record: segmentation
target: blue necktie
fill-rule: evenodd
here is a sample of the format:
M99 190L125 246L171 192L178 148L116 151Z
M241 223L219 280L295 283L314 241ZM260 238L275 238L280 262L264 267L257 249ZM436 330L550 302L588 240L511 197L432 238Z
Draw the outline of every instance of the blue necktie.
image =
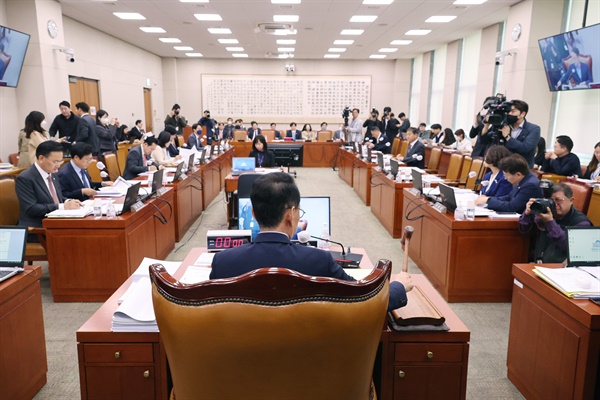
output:
M83 184L85 188L89 188L90 187L84 171L83 168L80 172Z

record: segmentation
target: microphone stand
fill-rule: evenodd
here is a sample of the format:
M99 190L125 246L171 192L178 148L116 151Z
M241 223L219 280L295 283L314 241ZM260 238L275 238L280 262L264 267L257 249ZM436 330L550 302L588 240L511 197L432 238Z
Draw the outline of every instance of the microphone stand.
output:
M311 235L310 237L320 240L339 245L343 251L339 252L333 251L330 252L336 262L341 263L342 268L358 268L363 256L362 254L346 253L345 249L342 243L327 239Z

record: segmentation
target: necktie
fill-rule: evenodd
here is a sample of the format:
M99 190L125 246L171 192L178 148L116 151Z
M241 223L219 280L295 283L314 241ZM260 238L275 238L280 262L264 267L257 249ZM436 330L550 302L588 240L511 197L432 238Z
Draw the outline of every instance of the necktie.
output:
M408 148L408 152L410 152L413 146L413 144L410 144Z
M55 204L59 204L59 200L56 192L54 187L51 175L47 175L49 176L47 177L50 193L53 199L53 201Z
M83 184L85 188L89 188L90 187L87 179L85 175L85 174L84 170L80 170L80 172Z

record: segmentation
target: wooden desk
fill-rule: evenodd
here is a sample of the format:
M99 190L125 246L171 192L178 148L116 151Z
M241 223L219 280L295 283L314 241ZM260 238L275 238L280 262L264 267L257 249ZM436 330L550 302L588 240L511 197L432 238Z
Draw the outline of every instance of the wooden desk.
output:
M354 190L362 201L368 206L370 206L371 198L371 183L372 167L376 166L376 165L360 158L355 158L353 162L352 169L353 178L352 185Z
M351 187L353 186L353 164L356 157L355 153L345 149L341 148L338 151L338 157L337 161L338 171L338 176Z
M302 167L333 167L333 162L341 142L293 142L279 141L277 142L268 142L268 148L272 150L277 148L279 146L285 146L293 143L303 145L303 162ZM235 150L235 157L247 157L252 149L252 141L239 142L231 141L232 146Z
M0 170L0 179L13 178L13 179L17 177L20 173L24 171L26 168L22 168L12 167L8 169L4 169Z
M7 399L31 399L46 384L47 363L41 293L39 281L42 273L41 266L25 266L25 272L0 283L0 397Z
M410 218L423 217L410 222L405 218L408 203L414 200L410 209L426 201L417 199L408 189L404 189L404 201L403 226L412 225L416 230L410 242L409 255L448 302L510 302L512 295L512 276L510 270L512 264L516 262L527 262L529 239L518 232L518 219L494 219L477 217L474 221L455 221L452 214L441 214L426 204L411 212Z
M533 264L517 264L512 266L512 271L515 281L513 292L507 362L509 379L527 399L582 399L600 399L600 307L587 300L577 300L569 299L539 278L532 272ZM561 266L556 264L543 266Z
M402 214L404 209L403 202L404 198L403 189L412 187L412 182L405 182L399 183L387 177L387 174L381 172L378 167L375 167L372 174L371 201L370 205L371 211L393 238L400 238L402 235Z
M600 226L600 189L595 189L593 192L591 197L587 215L594 225L595 226Z
M166 186L172 187L174 191L174 203L175 241L179 242L191 226L201 214L203 210L202 181L202 172L199 168L193 172L189 172L185 180L171 183Z
M166 202L174 205L174 190L170 188L161 196L162 200L154 199L148 200L146 205L136 212L128 212L113 219L103 217L97 220L92 216L80 219L58 219L44 218L43 223L46 233L51 288L55 302L72 301L105 301L135 270L144 257L165 259L174 248L175 238L175 218L171 218L165 226L156 218L157 212L153 204L168 218L170 213L169 206Z

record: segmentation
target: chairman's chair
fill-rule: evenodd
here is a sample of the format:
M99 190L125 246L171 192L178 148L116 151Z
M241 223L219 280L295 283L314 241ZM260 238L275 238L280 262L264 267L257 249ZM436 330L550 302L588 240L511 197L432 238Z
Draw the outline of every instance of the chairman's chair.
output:
M333 137L333 132L328 130L323 130L325 131L318 131L317 134L317 142L324 142L331 141Z
M325 399L366 400L372 395L371 380L375 358L386 315L389 292L390 261L380 260L369 276L362 281L352 282L329 278L307 276L287 269L265 268L250 272L235 278L212 280L190 285L179 283L159 264L150 265L154 311L168 360L176 399L257 399L264 400Z

